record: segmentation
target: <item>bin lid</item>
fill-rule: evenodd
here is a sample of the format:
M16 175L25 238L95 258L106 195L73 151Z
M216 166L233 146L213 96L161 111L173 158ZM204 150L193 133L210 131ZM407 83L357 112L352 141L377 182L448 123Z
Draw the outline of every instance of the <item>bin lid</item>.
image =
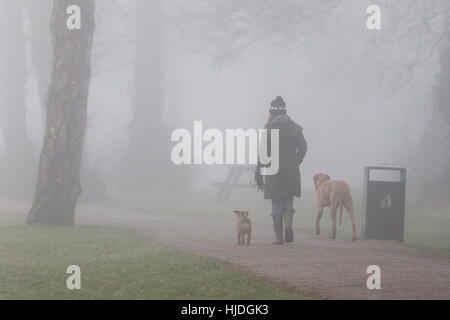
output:
M365 168L365 181L379 181L396 182L400 182L405 183L406 179L406 168L399 167L395 166L370 166ZM395 172L397 176L392 176Z
M366 166L365 169L369 169L386 170L406 170L406 168L397 166L385 165L378 165L376 166Z

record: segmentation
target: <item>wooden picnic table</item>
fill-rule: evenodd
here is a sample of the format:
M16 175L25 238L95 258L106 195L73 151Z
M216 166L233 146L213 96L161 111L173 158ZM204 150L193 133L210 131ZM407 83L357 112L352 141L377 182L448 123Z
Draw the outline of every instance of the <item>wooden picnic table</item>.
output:
M255 166L249 165L234 165L229 167L229 171L225 181L221 182L212 182L212 186L219 188L219 191L215 199L217 201L227 201L230 196L235 189L242 188L251 188L254 186L251 180L246 183L239 182L243 174L248 173L254 173L255 169Z

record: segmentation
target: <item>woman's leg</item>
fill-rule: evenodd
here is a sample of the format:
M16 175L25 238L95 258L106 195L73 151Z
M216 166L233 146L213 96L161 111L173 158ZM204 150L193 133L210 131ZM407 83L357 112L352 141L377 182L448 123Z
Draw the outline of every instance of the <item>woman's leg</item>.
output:
M272 243L275 245L282 245L283 243L283 212L281 204L279 200L272 200L272 213L273 225L276 238L276 241Z
M294 236L292 227L293 225L293 215L295 211L293 207L293 198L289 198L284 201L284 207L283 214L284 218L285 234L285 243L289 243L294 241Z

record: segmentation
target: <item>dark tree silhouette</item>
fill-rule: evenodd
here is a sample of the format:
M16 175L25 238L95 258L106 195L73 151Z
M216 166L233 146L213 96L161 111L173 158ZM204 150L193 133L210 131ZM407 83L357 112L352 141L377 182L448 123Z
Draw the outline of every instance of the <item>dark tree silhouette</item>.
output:
M434 88L433 107L429 120L425 125L423 134L417 148L414 152L411 159L412 167L411 177L417 189L415 196L418 205L447 206L450 193L448 182L450 175L450 165L448 159L450 155L450 146L448 137L450 133L450 126L449 109L450 101L448 88L450 83L450 3L445 0L414 2L404 0L390 3L390 9L397 21L397 26L391 33L391 39L383 39L384 47L390 56L396 52L409 52L409 55L401 54L397 56L398 64L393 70L389 71L393 76L389 84L394 89L409 82L417 69L434 57L439 57L440 68L437 74ZM400 45L402 51L397 50Z
M450 196L450 164L448 160L450 156L450 92L448 89L450 86L450 44L441 50L440 57L440 73L437 75L434 94L433 113L426 127L418 151L416 167L421 170L420 180L422 192L427 195L425 198L431 198L433 206L445 200L447 206Z
M23 196L32 192L32 183L36 168L34 160L33 146L28 136L25 112L25 92L26 70L25 43L25 36L23 26L23 13L24 1L10 0L3 0L0 5L0 42L2 46L0 53L0 99L1 109L0 122L3 134L4 150L4 156L1 160L1 169L2 185L0 186L2 193L14 196Z
M164 124L162 104L163 90L163 78L164 62L163 49L164 13L162 0L146 1L137 0L136 42L135 65L134 77L135 81L134 96L133 118L130 127L130 145L129 160L127 164L127 187L147 188L153 186L161 186L163 176L168 176L164 174L170 162L169 151L166 143L168 134Z
M53 43L53 69L46 103L47 111L47 126L39 166L36 189L33 203L28 216L28 224L40 224L73 225L77 200L81 192L80 177L80 168L86 123L87 103L91 71L90 63L95 24L95 2L91 0L55 0L51 20L51 27ZM67 15L66 10L71 5L78 5L81 9L81 30L69 30L66 25Z
M52 60L51 43L51 36L49 22L52 11L52 1L30 1L27 7L30 20L31 36L31 58L36 74L41 105L45 106L45 99L50 81ZM43 118L45 121L45 112L42 112Z

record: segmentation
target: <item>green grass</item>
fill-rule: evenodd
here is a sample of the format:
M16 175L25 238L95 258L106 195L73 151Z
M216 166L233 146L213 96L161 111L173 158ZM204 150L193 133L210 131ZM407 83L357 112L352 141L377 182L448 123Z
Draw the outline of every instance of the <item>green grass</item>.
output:
M261 193L257 193L255 189L242 189L233 193L229 200L225 203L214 202L215 190L191 190L177 193L176 205L170 205L173 201L172 193L153 190L141 195L135 194L127 196L122 194L109 205L140 209L150 212L162 212L169 214L184 216L199 216L204 217L233 219L233 209L245 208L250 211L250 215L253 221L270 224L271 220L270 216L271 206L270 201L264 200ZM421 211L411 206L407 206L405 217L405 244L438 253L450 257L450 209L439 211ZM302 198L294 200L297 212L294 219L295 226L306 229L313 233L315 226L315 219L317 211L315 193L313 189L304 188ZM362 203L362 195L354 186L353 191L356 224L358 233L361 229ZM343 224L338 229L338 238L351 239L351 226L347 215L344 210ZM322 232L329 232L331 225L329 214L329 208L326 208L321 223Z
M163 247L151 243L125 230L90 227L65 228L49 227L32 227L8 226L11 217L1 213L0 228L0 299L228 299L305 299L304 295L294 290L239 270L229 264ZM78 265L81 269L81 290L67 290L66 285L66 270L69 265Z
M450 210L446 212L444 211L431 212L425 211L414 211L414 209L410 209L410 214L407 216L405 224L405 243L421 249L434 252L445 256L450 257Z

